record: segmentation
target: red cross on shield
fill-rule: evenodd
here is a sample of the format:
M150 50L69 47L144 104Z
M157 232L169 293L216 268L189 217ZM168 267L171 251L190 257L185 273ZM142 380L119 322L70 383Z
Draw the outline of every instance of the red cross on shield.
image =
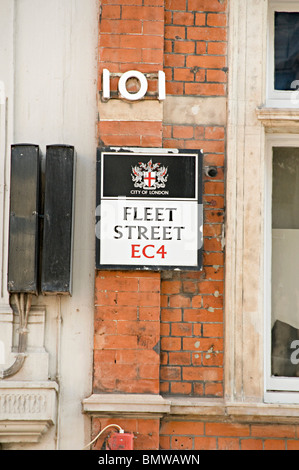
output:
M154 186L156 181L156 172L150 171L148 171L143 173L144 176L143 177L145 185L145 188L150 188L151 190Z

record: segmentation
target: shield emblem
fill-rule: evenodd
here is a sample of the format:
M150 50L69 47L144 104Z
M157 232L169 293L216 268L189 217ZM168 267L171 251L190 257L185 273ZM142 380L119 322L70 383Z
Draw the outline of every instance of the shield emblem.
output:
M144 189L153 189L155 188L156 180L156 172L152 171L145 171L144 173L143 171Z

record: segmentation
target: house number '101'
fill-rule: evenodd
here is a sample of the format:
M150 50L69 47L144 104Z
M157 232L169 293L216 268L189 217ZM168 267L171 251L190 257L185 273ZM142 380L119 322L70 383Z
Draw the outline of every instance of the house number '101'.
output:
M118 83L118 89L121 96L127 100L134 101L142 99L145 95L147 91L148 87L148 82L146 76L142 73L135 70L124 72L121 76ZM110 73L108 69L103 69L103 99L110 99ZM162 71L158 71L158 100L165 100L165 73ZM132 93L127 90L127 81L132 78L134 78L138 80L140 84L140 88L137 93Z

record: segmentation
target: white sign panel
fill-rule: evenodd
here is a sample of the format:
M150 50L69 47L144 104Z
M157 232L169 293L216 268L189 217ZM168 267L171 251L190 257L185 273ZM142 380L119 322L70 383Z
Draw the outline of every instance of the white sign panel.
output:
M201 176L198 169L202 167L201 152L174 153L169 150L159 151L136 149L116 150L106 149L99 152L98 158L97 193L98 198L96 215L97 269L165 269L186 268L201 269L202 233L202 225Z

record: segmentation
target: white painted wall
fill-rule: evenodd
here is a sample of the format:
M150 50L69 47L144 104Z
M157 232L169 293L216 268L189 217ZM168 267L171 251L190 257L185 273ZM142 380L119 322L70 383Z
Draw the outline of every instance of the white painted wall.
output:
M5 25L5 30L0 27L0 79L5 83L7 102L7 116L8 120L6 154L2 153L0 161L6 163L6 186L9 180L9 148L12 143L38 143L43 155L47 144L74 144L77 153L75 207L73 274L73 297L40 297L33 302L37 311L45 306L45 319L43 345L45 350L41 353L40 327L33 326L30 332L31 349L24 368L18 374L7 381L34 380L45 380L45 374L50 380L59 382L58 413L57 425L46 432L38 444L4 444L3 448L62 449L81 449L90 439L90 423L88 418L81 413L81 400L91 394L92 376L94 269L94 233L96 130L97 105L96 101L98 0L1 0L0 11L0 25ZM6 279L5 249L2 258L4 269L2 282L5 294L1 298L1 311L6 312L5 320L11 316L5 292ZM1 182L0 178L0 208L4 207L3 225L7 233L8 209L8 198L1 198ZM10 335L5 335L5 347L10 347ZM46 352L47 360L43 362L38 359ZM7 238L3 247L7 248Z

